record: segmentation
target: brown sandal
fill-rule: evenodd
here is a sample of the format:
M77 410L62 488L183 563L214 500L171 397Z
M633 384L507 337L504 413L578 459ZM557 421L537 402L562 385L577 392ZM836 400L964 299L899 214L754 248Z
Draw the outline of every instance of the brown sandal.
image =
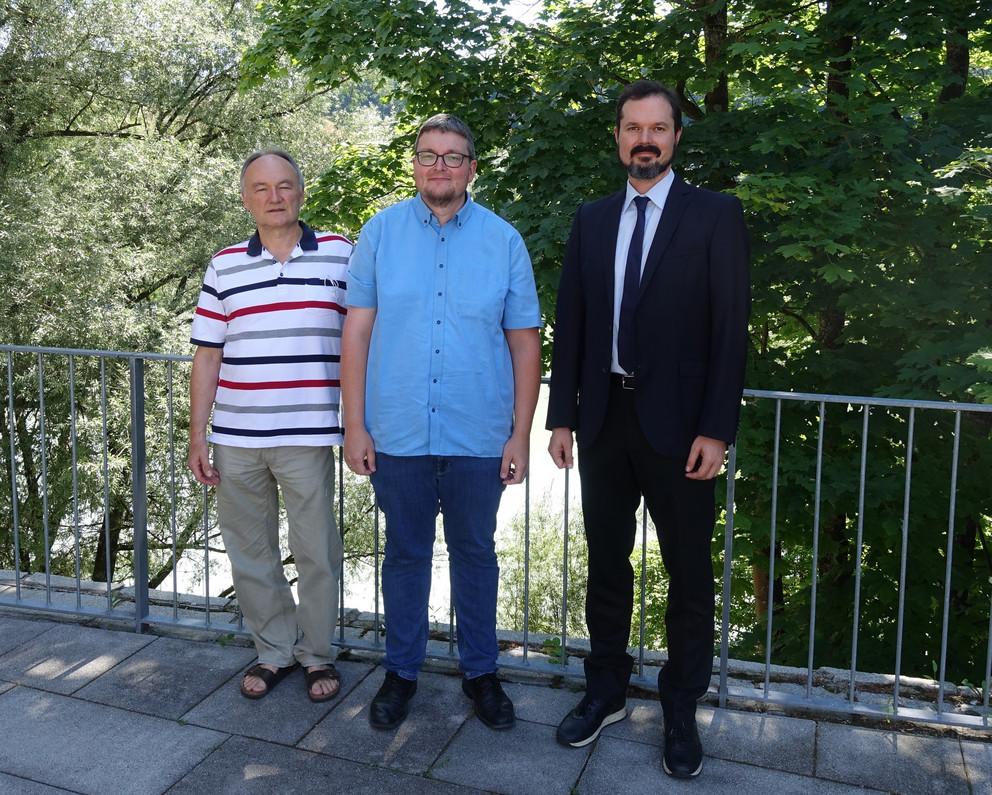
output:
M267 695L280 682L300 666L295 661L292 665L280 668L275 671L271 671L260 664L256 664L247 669L243 676L240 691L243 696L250 699L260 699ZM258 678L266 685L266 689L261 691L250 691L245 688L245 678L250 676Z
M312 671L305 672L305 677L307 692L308 696L312 702L317 703L328 701L336 697L340 693L341 687L341 678L339 673L333 665L328 664L327 668L322 668ZM338 687L333 692L316 695L312 692L312 686L318 682L325 679L330 680L338 683Z

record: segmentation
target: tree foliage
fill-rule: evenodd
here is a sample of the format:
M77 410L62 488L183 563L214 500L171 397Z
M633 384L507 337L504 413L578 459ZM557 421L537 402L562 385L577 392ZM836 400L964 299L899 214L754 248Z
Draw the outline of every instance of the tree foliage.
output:
M154 0L0 0L0 308L0 342L26 345L187 353L190 316L210 253L249 234L250 225L238 198L239 163L254 147L279 145L294 151L308 173L316 173L340 129L323 117L323 93L310 90L300 76L284 75L246 92L240 86L242 53L258 39L259 25L252 5L235 2ZM43 374L34 355L16 353L9 357L13 395L0 401L0 493L10 494L12 426L17 474L19 557L14 562L13 502L5 498L0 509L0 567L29 572L76 573L75 534L81 536L80 564L83 577L120 580L129 578L132 516L128 365L124 360L107 360L102 373L96 359L45 356ZM203 494L185 473L187 367L149 362L144 385L147 413L150 580L154 586L174 570L173 529L178 553L215 544L216 526L203 522ZM105 447L108 494L103 489ZM0 359L4 383L7 361Z
M339 150L335 166L321 177L321 212L356 229L384 198L411 192L405 162L418 120L443 109L464 117L476 133L480 164L475 196L514 223L527 240L546 317L551 324L560 258L574 206L621 185L611 133L618 86L640 76L660 79L679 91L687 124L675 166L690 182L736 194L744 204L753 243L753 306L748 387L827 393L966 401L988 400L992 298L988 286L992 255L992 5L986 0L827 0L684 0L669 4L621 0L545 0L540 18L529 25L511 18L503 5L423 0L270 0L262 7L267 30L245 62L255 82L289 67L304 69L316 87L335 87L371 67L398 110L393 140ZM949 663L954 675L982 679L990 590L989 422L966 415L962 419L957 512L947 542L953 416L918 415L913 449L906 451L908 412L876 410L868 429L869 486L863 509L861 667L893 669L906 464L913 461L904 669L929 674L939 653L947 549L953 553ZM859 509L858 481L862 420L858 412L831 405L821 441L826 463L816 505L815 463L820 429L817 403L789 405L784 411L776 544L770 548L774 404L748 406L740 439L734 599L755 606L750 624L735 629L735 654L763 657L764 623L769 597L775 609L775 661L805 664L814 569L819 603L815 663L849 664ZM771 559L778 560L775 592L760 584ZM818 559L812 561L813 516L819 515Z

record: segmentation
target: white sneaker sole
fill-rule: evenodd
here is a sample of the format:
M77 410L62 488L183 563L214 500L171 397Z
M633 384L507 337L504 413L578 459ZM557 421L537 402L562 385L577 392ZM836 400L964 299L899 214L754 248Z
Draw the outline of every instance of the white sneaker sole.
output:
M686 775L684 774L676 774L671 771L668 766L664 758L662 759L664 772L668 775L674 778L680 778L684 779L698 776L702 770L703 764L702 759L697 768L692 772Z
M627 717L626 707L624 707L619 710L605 717L600 725L592 735L585 739L568 744L572 747L581 748L595 741L604 728L614 723L621 721Z

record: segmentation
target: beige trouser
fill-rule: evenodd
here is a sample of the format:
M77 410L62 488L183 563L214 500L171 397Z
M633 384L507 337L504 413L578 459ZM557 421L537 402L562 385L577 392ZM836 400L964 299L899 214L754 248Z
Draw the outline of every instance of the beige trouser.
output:
M331 642L338 609L339 582L342 563L342 544L333 516L334 462L332 447L285 446L268 448L240 448L224 445L214 445L214 463L221 476L217 494L218 521L229 558L238 600L257 649L259 662L284 667L296 661L307 667L332 662L337 654ZM298 607L284 574L279 545L277 488L281 487L288 520L288 542L298 570Z

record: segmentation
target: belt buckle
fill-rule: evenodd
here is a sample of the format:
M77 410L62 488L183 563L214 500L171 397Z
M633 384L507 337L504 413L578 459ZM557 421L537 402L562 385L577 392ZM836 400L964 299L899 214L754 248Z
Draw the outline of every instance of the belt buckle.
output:
M629 391L634 391L635 387L635 376L632 374L628 374L626 375L621 375L621 385L622 389Z

